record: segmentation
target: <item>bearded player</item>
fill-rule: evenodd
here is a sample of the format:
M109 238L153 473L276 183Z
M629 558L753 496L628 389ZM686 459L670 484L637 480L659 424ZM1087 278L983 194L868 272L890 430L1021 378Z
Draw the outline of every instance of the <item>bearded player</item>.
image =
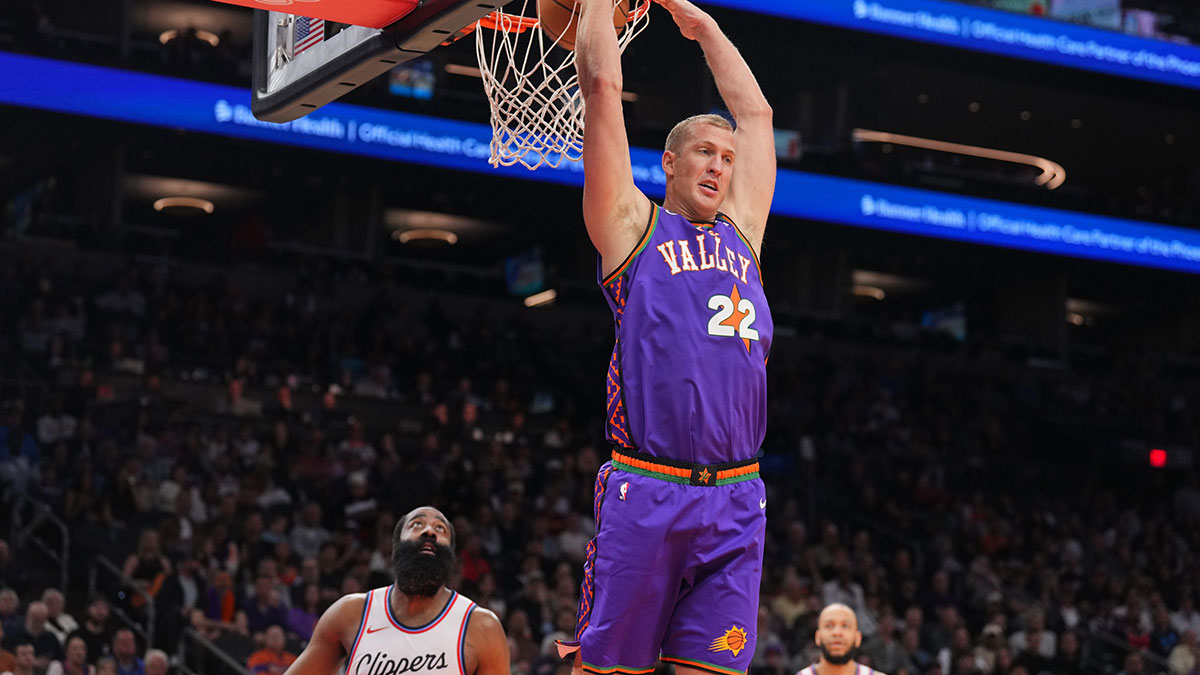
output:
M772 111L746 62L712 17L686 0L654 0L670 12L683 37L698 43L735 125L714 114L684 119L668 135L661 161L667 184L662 206L652 203L634 183L621 99L623 82L611 0L584 0L575 51L581 92L585 102L583 214L587 232L599 255L598 279L614 315L616 342L608 371L607 438L613 447L612 460L599 469L595 502L596 537L588 547L575 641L560 644L561 655L576 651L575 669L599 675L650 673L659 659L674 665L678 675L746 673L754 652L765 526L766 497L756 458L766 432L766 365L773 325L757 264L776 179Z
M819 616L817 629L814 640L820 652L819 663L804 668L796 675L885 675L880 672L856 662L855 658L862 641L855 612L848 606L840 603L830 605L824 608Z
M331 675L338 671L350 675L383 675L406 672L434 675L510 675L508 644L502 627L495 614L445 586L455 566L453 526L439 510L428 506L415 509L398 522L393 534L394 585L342 597L322 615L306 648L285 675Z

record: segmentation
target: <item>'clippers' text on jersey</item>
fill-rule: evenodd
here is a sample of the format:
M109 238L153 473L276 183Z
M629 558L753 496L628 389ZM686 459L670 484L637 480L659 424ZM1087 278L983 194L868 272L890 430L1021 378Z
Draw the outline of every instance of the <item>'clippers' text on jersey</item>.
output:
M362 621L356 640L347 660L344 675L404 675L408 673L423 675L465 675L464 654L466 630L475 605L472 600L453 592L440 613L426 625L417 627L404 626L391 612L391 599L395 586L389 586L368 591L364 605Z

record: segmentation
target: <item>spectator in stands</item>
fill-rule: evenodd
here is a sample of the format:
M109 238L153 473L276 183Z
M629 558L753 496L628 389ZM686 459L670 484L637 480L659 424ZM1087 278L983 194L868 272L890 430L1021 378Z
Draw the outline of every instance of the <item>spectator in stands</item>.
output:
M1015 664L1025 667L1029 673L1039 673L1052 667L1052 660L1045 655L1041 644L1044 637L1041 631L1032 630L1027 633L1025 647L1016 657Z
M36 486L39 474L40 454L37 444L32 435L24 431L21 423L24 412L24 404L21 400L8 403L5 418L6 424L0 425L0 497L7 502L12 502L17 495L28 493L32 487ZM23 590L23 580L9 568L9 560L0 560L0 583L14 588L19 591Z
M86 646L86 660L90 663L98 663L99 659L110 654L110 646L113 635L113 628L110 622L110 610L108 602L102 596L94 596L86 609L83 625L72 633L68 639L78 637L82 639Z
M750 671L750 675L792 675L787 666L787 660L785 651L783 645L778 643L767 646L765 653L765 659L762 665L753 666Z
M906 628L902 634L901 642L907 655L909 669L913 672L923 673L936 662L934 656L921 647L919 628Z
M170 659L166 653L159 649L151 649L146 652L144 659L145 675L167 675L170 669Z
M879 628L874 636L864 641L862 648L862 653L870 658L872 668L888 673L893 673L908 661L904 648L896 638L895 616L889 612L884 614L880 621Z
M13 634L21 630L25 619L19 612L20 606L19 596L13 588L6 588L0 589L0 623L3 627L5 634Z
M61 675L95 675L95 669L88 663L87 652L87 645L81 637L75 636L67 640L64 659L61 663Z
M244 602L244 610L248 627L251 633L257 637L271 626L284 626L287 622L286 611L280 601L278 592L275 588L275 580L267 574L261 574L256 578L254 595Z
M1197 634L1189 629L1184 632L1180 642L1171 652L1167 658L1171 675L1197 675L1200 671L1200 647L1197 643Z
M111 653L116 663L118 675L146 675L144 661L138 655L137 644L133 630L123 628L116 631L112 640Z
M847 555L843 549L838 549L834 558L833 568L836 578L824 583L822 587L822 600L825 606L833 604L843 604L848 606L857 613L861 612L865 606L865 599L862 587L859 583L853 580L851 567Z
M997 654L1002 644L1003 630L995 623L986 624L981 633L981 637L973 652L977 666L985 673L994 673Z
M1113 613L1116 623L1117 634L1125 639L1129 646L1137 650L1148 650L1150 646L1150 634L1148 628L1143 626L1139 611L1131 611L1128 607L1120 608L1117 610L1126 610L1118 616L1116 609Z
M64 401L61 395L53 397L50 409L38 417L36 426L38 440L43 446L48 448L57 443L74 439L78 422L76 417L64 411Z
M320 505L314 502L310 502L301 509L289 536L289 540L293 551L303 559L316 558L324 544L332 540L333 536L322 524L322 511Z
M938 616L941 609L947 606L957 606L957 596L952 592L950 575L946 570L940 569L934 572L930 580L930 587L922 596L922 606L926 616Z
M11 673L2 673L1 675L35 675L37 671L37 659L34 645L30 642L26 640L15 642L13 647L14 657L14 663Z
M46 605L47 613L46 629L54 635L64 646L68 636L80 627L78 622L69 614L64 611L65 599L62 593L58 589L48 588L42 594L42 602Z
M1159 606L1154 612L1154 626L1150 636L1150 651L1154 654L1165 659L1174 648L1181 640L1180 634L1172 624L1167 609Z
M282 675L296 659L296 655L286 651L286 637L282 628L276 624L267 629L264 638L264 647L250 655L247 663L247 667L253 675Z
M768 648L775 647L779 649L782 663L786 664L788 660L786 644L782 637L774 629L774 618L768 606L760 604L757 614L757 637L754 654L751 660L751 669L762 669L768 665Z
M1007 645L1003 645L997 652L994 670L992 672L998 675L1004 675L1011 672L1014 668L1014 661L1011 650Z
M343 576L342 565L342 557L338 545L331 541L322 545L317 559L321 585L322 589L336 589L340 587L340 582ZM334 599L340 596L335 594Z
M153 598L159 594L172 570L172 564L162 552L158 530L148 528L141 531L137 551L126 558L123 568L124 575L134 580L137 589ZM136 593L130 595L130 605L136 611L143 610L148 600L140 594Z
M9 636L11 646L23 642L28 642L34 645L38 668L45 669L51 661L62 659L63 653L62 646L54 635L48 631L46 626L48 611L45 604L39 601L30 603L26 610L24 624L22 629Z
M1196 610L1194 593L1183 593L1180 598L1180 608L1171 614L1171 619L1172 623L1178 632L1182 635L1189 629L1200 636L1200 611Z
M784 570L781 585L782 592L775 596L771 603L772 614L782 621L784 630L790 631L795 627L798 619L814 609L807 584L794 565L788 565ZM797 523L802 527L802 523Z
M380 505L375 495L367 472L364 468L348 473L345 479L345 493L340 502L343 521L342 529L352 531L359 542L366 542L369 534L374 532L374 525Z
M1052 659L1056 653L1057 645L1057 638L1053 632L1046 629L1045 624L1045 613L1038 607L1027 612L1025 619L1025 625L1023 629L1016 632L1009 638L1009 645L1014 655L1019 656L1021 652L1031 649L1036 650L1039 655L1047 659ZM1035 646L1029 639L1029 634L1038 633L1041 637Z
M232 575L226 571L219 571L213 577L213 583L209 586L204 611L196 610L192 612L192 625L210 640L216 640L223 632L232 631L242 633L247 632L245 614L239 607L237 598L233 588Z
M320 573L317 561L315 557L301 559L298 573L290 589L291 605L294 607L303 604L303 595L308 585L316 585L320 590Z
M15 666L15 656L11 650L0 647L0 674L12 671ZM2 625L0 625L0 644L4 644L5 633Z
M111 657L106 656L99 659L96 665L96 675L119 675L118 667L115 660Z
M158 623L159 637L164 644L171 645L176 644L180 632L191 616L193 611L203 607L206 596L206 585L203 575L203 566L195 557L189 556L178 562L174 572L167 579L156 599L156 615Z
M1143 675L1145 669L1144 660L1138 651L1128 653L1124 660L1124 667L1117 675Z
M462 538L463 543L459 552L459 571L464 581L470 584L476 584L483 576L492 572L492 567L483 549L482 540L476 533L466 533ZM390 540L388 544L390 549Z
M1059 638L1057 653L1051 663L1050 670L1057 675L1082 675L1084 671L1082 661L1081 645L1078 634L1073 630L1068 630L1063 632Z
M305 642L309 640L322 611L319 585L313 583L305 584L303 595L300 602L296 603L288 613L286 627L298 640Z
M108 491L106 507L113 520L124 526L135 527L147 517L153 506L152 489L142 470L141 461L136 457L128 457L121 462L112 478L111 487Z

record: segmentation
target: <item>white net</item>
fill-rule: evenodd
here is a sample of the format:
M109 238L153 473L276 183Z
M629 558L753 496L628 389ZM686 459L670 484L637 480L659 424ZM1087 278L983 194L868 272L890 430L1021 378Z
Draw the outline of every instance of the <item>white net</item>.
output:
M577 161L582 155L584 123L583 104L578 85L574 51L562 48L536 25L536 0L520 0L520 12L514 13L498 10L476 26L476 48L485 91L490 103L490 117L493 134L490 161L492 166L521 164L531 170L544 165L558 167L563 161ZM618 38L621 51L649 24L649 0L640 0ZM563 33L571 35L573 26L569 26ZM622 0L614 0L614 10Z

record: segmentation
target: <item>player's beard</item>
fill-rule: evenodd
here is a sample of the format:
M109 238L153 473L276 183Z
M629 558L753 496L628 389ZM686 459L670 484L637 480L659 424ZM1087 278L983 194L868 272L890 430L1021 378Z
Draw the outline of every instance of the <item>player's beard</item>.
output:
M850 646L843 654L837 655L831 653L824 644L819 644L819 648L824 660L833 665L843 665L848 663L856 657L858 650L858 646Z
M419 552L422 546L431 539L419 539L401 542L394 546L393 560L396 588L406 595L429 597L435 595L449 579L453 571L455 556L450 548L434 542L436 554L432 556Z

